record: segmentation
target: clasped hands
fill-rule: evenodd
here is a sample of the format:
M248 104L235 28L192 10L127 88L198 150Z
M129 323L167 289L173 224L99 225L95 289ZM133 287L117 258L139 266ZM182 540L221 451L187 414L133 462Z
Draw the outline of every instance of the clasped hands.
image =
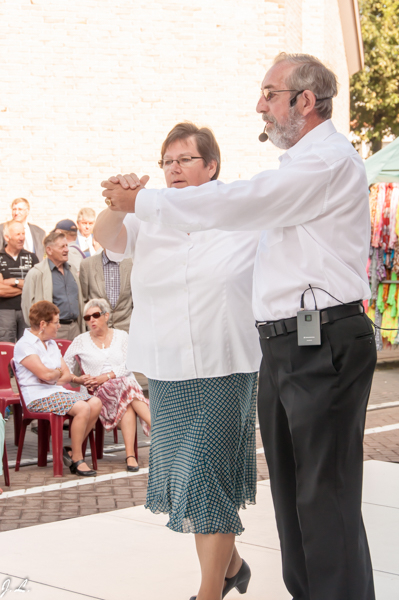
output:
M101 194L106 198L105 202L111 211L129 213L134 213L136 198L139 191L144 188L149 179L149 175L143 175L140 180L135 173L124 175L119 175L111 177L107 180L102 182L101 186L106 189Z
M88 374L85 374L75 378L72 383L76 383L85 387L90 391L94 391L98 387L104 383L109 380L107 374L103 374L96 376L92 376Z

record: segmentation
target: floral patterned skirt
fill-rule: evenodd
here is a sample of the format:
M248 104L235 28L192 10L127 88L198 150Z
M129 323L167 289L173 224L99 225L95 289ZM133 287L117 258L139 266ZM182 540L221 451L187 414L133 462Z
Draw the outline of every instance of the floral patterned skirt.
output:
M105 382L95 390L95 395L101 400L103 405L99 418L106 431L110 431L116 427L126 412L129 404L135 399L142 401L149 407L149 400L144 396L141 388L134 377L119 377ZM147 423L140 418L140 422L144 432L148 437L150 428Z
M60 416L63 416L68 413L75 403L79 401L87 401L93 396L87 393L75 392L57 392L47 397L42 398L32 401L27 407L29 411L43 413L54 413Z

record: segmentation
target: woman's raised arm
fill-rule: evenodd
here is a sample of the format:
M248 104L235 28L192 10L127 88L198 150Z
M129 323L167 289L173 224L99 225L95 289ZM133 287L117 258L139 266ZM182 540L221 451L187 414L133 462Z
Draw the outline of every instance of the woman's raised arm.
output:
M95 239L100 243L102 247L117 253L123 254L125 252L127 241L127 233L123 221L127 213L113 211L106 209L98 215L93 232Z

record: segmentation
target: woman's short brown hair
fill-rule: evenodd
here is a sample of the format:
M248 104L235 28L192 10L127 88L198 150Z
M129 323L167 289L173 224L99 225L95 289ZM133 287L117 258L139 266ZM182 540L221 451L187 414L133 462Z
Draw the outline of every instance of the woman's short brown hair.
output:
M179 140L186 139L190 137L194 137L196 142L199 153L207 166L213 159L218 164L215 173L211 179L216 180L219 176L221 164L220 148L212 131L206 127L199 128L194 124L190 122L185 122L175 125L173 128L168 134L162 145L161 152L162 160L167 149L171 144Z
M48 301L43 300L35 303L31 307L29 313L29 320L31 327L36 328L40 327L40 322L43 321L48 322L52 321L53 317L60 312L56 305Z

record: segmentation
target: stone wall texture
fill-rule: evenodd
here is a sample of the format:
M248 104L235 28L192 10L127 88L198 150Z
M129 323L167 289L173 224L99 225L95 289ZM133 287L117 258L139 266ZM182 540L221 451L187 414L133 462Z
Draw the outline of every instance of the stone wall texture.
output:
M98 213L104 206L99 182L113 174L133 171L152 176L148 187L163 186L162 172L157 165L162 141L172 126L183 119L213 128L221 148L223 161L221 179L225 181L250 177L262 169L277 167L278 151L270 143L260 144L257 138L263 128L261 118L255 111L261 81L274 56L280 51L313 53L332 67L340 79L340 93L334 104L334 122L340 132L349 133L349 79L337 0L192 0L144 2L137 0L0 0L0 45L1 65L0 126L2 196L0 208L0 222L10 218L10 202L17 197L25 197L32 203L31 222L41 224L48 232L60 218L75 218L81 206L92 206Z

